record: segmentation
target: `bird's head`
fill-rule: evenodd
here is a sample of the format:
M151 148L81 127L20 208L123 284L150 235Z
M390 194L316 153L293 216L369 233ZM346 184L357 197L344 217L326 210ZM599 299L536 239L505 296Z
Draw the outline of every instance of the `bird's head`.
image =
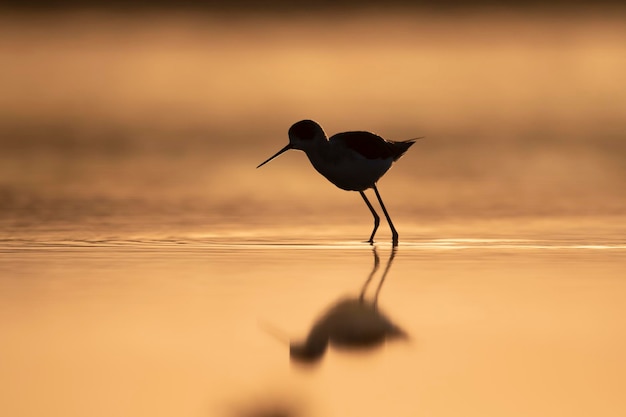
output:
M326 140L326 135L321 126L317 122L310 120L302 120L292 125L288 132L289 140L289 144L275 154L256 167L259 168L288 150L292 149L301 150L305 150L311 148L318 140Z

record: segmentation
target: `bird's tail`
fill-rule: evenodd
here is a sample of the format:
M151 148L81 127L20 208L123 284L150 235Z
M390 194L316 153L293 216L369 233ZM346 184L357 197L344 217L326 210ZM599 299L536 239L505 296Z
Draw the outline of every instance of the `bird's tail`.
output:
M393 160L396 161L405 154L407 150L418 140L424 137L419 137L411 139L402 141L390 141L393 147L394 155Z

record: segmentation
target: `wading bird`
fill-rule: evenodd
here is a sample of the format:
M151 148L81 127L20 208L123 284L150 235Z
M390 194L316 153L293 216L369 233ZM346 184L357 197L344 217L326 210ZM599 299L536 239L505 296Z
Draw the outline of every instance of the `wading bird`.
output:
M328 138L320 125L313 120L302 120L292 125L288 132L289 144L257 167L258 168L290 149L300 150L304 151L315 169L333 184L342 189L350 191L358 191L374 217L374 227L368 242L373 245L375 234L379 226L380 218L363 191L372 187L391 229L393 246L398 246L398 235L375 184L407 150L417 139L402 141L390 141L372 133L364 131L358 131L338 133Z

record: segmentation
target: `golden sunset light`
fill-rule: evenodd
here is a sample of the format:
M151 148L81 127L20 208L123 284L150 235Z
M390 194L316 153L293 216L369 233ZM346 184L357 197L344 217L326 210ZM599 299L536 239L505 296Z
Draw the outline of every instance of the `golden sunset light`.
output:
M218 2L84 3L67 0L51 4L17 3L0 7L0 221L0 416L294 417L299 416L624 416L626 284L626 8L610 3L527 4L404 2L270 2L263 6L242 0L226 5Z

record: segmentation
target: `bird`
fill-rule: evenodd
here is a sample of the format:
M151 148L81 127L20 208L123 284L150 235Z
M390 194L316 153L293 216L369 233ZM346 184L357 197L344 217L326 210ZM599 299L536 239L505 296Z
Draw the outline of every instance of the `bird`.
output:
M393 141L387 140L373 133L365 131L353 131L338 133L328 138L321 125L312 120L301 120L292 125L288 130L289 144L262 163L256 167L259 168L285 152L291 149L304 151L315 169L338 188L349 191L358 191L374 218L374 227L367 242L373 245L375 235L379 227L380 217L363 191L372 188L382 209L392 233L392 246L397 246L399 237L378 190L376 183L391 167L415 142L418 138L401 141Z

